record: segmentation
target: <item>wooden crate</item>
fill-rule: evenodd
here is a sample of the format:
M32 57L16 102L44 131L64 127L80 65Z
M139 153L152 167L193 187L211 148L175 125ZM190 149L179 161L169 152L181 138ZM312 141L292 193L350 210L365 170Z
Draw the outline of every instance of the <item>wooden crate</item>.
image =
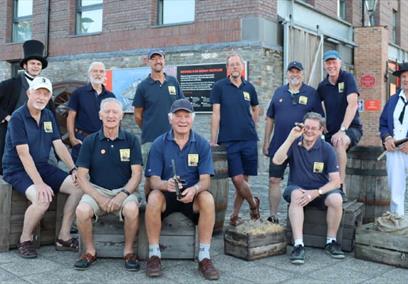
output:
M162 228L160 238L160 246L162 259L195 259L198 255L198 239L197 228L192 221L180 213L173 213L164 219L162 223ZM123 257L124 239L123 223L119 221L117 216L109 215L100 218L93 228L93 238L98 257L106 257L119 258ZM134 244L134 251L137 252L139 259L143 260L148 258L148 242L145 225L144 205L139 210L140 214L139 219L139 232ZM81 243L81 252L83 247Z
M354 246L355 232L357 227L362 224L364 213L364 204L355 200L343 203L343 213L342 220L339 227L336 238L341 243L343 251L349 252L353 250ZM303 239L305 246L324 248L327 236L327 227L326 220L327 210L321 210L314 207L310 206L305 208L303 232ZM287 222L287 236L290 243L293 244L293 239L291 230L289 216Z
M253 260L275 255L286 254L287 242L284 227L275 224L271 224L268 222L259 222L259 221L250 225L243 224L236 227L230 226L225 230L224 237L224 250L225 254L230 255L247 260Z
M374 223L369 223L358 228L356 232L355 249L355 257L361 259L382 263L400 267L408 268L408 235L399 235L378 231L374 228Z
M23 226L25 212L30 203L25 196L13 190L10 185L1 178L0 179L0 227L0 251L7 251L11 248L16 248L16 247L21 235ZM34 232L34 243L37 248L41 245L52 244L55 242L56 210L56 198L55 198Z

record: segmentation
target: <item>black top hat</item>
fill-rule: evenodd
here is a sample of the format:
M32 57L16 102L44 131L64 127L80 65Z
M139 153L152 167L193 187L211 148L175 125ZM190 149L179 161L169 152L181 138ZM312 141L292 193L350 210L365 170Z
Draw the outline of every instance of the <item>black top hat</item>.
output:
M24 42L23 46L24 58L21 60L20 65L23 69L23 65L27 63L27 61L31 59L35 59L41 61L42 65L42 69L44 69L47 67L48 63L45 57L44 56L44 44L41 42L37 40L29 40Z
M403 73L407 71L408 71L408 63L402 63L398 65L399 67L397 71L395 71L392 73L394 76L398 76L398 77Z

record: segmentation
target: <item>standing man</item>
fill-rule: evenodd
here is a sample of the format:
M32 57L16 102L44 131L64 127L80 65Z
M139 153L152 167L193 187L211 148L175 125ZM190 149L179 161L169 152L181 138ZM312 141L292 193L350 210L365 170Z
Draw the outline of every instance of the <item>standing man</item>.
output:
M390 212L396 215L404 216L404 208L406 185L406 172L408 168L408 141L398 146L395 145L395 141L408 138L408 111L406 107L408 103L408 63L403 63L399 65L399 69L392 74L400 77L401 87L395 95L391 96L389 100L384 107L383 111L380 118L380 126L379 128L384 147L387 151L386 156L386 163L388 179L388 187L391 192L391 197Z
M45 108L52 95L52 86L50 81L43 77L36 77L32 82L27 94L28 102L14 112L9 121L5 150L3 161L4 173L3 177L5 181L11 184L13 189L25 195L31 204L25 212L23 229L18 246L20 256L27 258L34 258L38 256L33 243L33 231L47 210L55 195L59 191L69 195L65 204L62 225L56 243L56 250L78 250L78 241L70 236L70 230L74 217L74 211L82 195L82 191L74 185L76 181L76 168L67 149L61 140L56 122L53 113ZM48 163L51 146L54 146L55 151L70 170L68 174L56 167Z
M92 218L111 213L118 215L120 220L124 220L124 232L125 240L124 253L125 268L134 271L139 270L139 264L133 250L133 244L137 233L139 213L138 206L137 188L141 180L142 160L139 143L136 137L120 129L120 123L123 117L122 104L114 98L109 98L102 101L99 114L103 125L102 129L86 138L83 142L77 163L79 184L85 194L82 198L76 210L78 228L86 251L75 264L75 268L81 270L87 269L97 258L92 236Z
M259 208L260 202L257 197L253 197L248 181L250 175L257 175L257 165L258 161L257 150L257 141L258 139L255 125L258 120L259 111L257 94L253 85L241 77L244 67L244 63L240 55L233 54L227 57L227 70L230 75L226 78L216 82L211 92L211 101L213 111L211 125L211 137L210 141L212 145L224 144L227 150L228 166L228 171L236 190L232 214L230 220L230 225L239 225L242 221L239 216L239 211L244 199L248 202L250 209L250 215L251 219L255 220L260 218Z
M325 247L326 252L334 258L339 259L344 258L344 254L341 250L341 246L337 242L336 237L342 216L342 193L339 188L340 184L340 177L335 152L332 146L320 138L325 127L325 119L319 114L311 112L305 115L303 124L294 127L285 141L278 149L273 158L273 163L280 165L288 159L290 172L288 181L288 185L283 195L284 199L290 204L288 212L294 239L294 247L289 260L294 264L304 264L304 258L303 227L304 219L304 207L310 205L315 206L323 210L327 209L327 239Z
M313 111L323 115L323 111L320 100L315 89L303 83L303 66L300 62L294 61L288 64L287 72L288 84L279 87L275 92L270 103L267 113L265 127L265 131L263 147L263 151L264 155L270 157L269 172L269 198L270 216L267 220L273 223L280 223L277 214L281 193L280 186L288 161L286 160L282 165L275 165L272 161L274 154L287 137L296 122L302 122L306 113ZM270 139L273 130L272 140Z
M342 190L346 195L345 180L345 172L347 161L347 151L358 143L362 136L362 125L359 117L358 106L358 98L359 94L354 77L351 73L341 70L342 61L338 52L334 50L325 51L323 58L324 62L324 67L327 73L327 77L319 85L317 90L321 100L324 104L327 120L327 134L325 134L326 140L334 146L336 153L340 169L341 185Z
M24 58L20 61L20 67L24 69L24 72L19 73L16 77L4 81L0 83L0 175L2 171L1 159L4 153L5 141L7 126L13 112L18 108L27 102L27 91L34 78L40 75L41 71L46 68L48 63L44 55L44 46L42 42L35 40L29 40L23 43Z
M174 212L181 212L198 225L200 246L198 258L199 262L198 267L199 272L208 280L215 280L219 279L219 273L213 265L210 256L210 247L215 218L215 208L213 196L208 191L210 184L210 176L214 174L210 145L203 137L191 130L194 118L193 108L191 103L186 99L181 99L174 102L168 115L171 126L171 130L160 136L153 143L149 156L145 174L150 179L152 191L148 194L146 210L146 227L149 244L149 257L146 267L146 274L150 277L156 277L161 275L161 268L159 240L162 219ZM176 183L174 179L174 170L184 183L181 197L176 196Z
M69 110L67 118L67 130L72 148L71 153L73 160L76 161L78 157L81 144L85 137L100 130L102 125L99 115L100 105L102 100L110 97L115 98L114 94L107 90L103 84L105 80L105 65L101 62L92 62L88 70L89 83L75 90L70 98L68 105Z

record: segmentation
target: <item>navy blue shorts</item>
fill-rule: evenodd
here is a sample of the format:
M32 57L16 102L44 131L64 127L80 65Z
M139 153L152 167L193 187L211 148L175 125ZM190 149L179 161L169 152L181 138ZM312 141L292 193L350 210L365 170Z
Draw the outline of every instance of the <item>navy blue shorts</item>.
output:
M322 210L324 210L327 208L325 204L325 201L327 197L331 194L338 193L343 197L344 193L339 189L334 189L316 198L306 206L313 206L318 208ZM291 202L291 193L295 190L301 188L300 186L294 185L288 185L285 190L283 194L283 198L289 203Z
M273 158L270 158L269 169L269 177L279 178L283 179L285 170L288 164L289 159L286 159L284 163L280 165L275 164L272 162Z
M56 167L52 165L42 165L36 167L41 177L46 184L52 188L55 193L59 192L61 186L64 181L68 175L67 173ZM6 173L3 177L5 181L12 185L13 189L20 193L25 194L25 192L30 186L34 184L32 180L24 170L18 170L20 171L15 171L11 173Z
M241 141L239 142L235 142L225 143L226 149L227 149L228 169L229 176L232 177L242 174L248 176L256 176L257 174L258 159L257 148L257 141Z

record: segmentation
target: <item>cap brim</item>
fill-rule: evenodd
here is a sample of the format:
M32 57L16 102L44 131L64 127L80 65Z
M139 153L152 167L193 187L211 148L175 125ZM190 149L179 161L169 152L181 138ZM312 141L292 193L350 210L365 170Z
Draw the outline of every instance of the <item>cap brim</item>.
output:
M180 107L175 109L171 112L173 113L177 113L175 112L182 110L192 113L193 111L190 109L184 107Z
M296 69L300 71L304 71L302 70L304 69L296 66L291 66L287 68L287 71L290 71L292 69Z
M325 58L324 57L324 61L330 60L333 59L341 59L339 57L335 56L329 56Z
M149 59L150 59L155 55L161 55L159 56L164 57L164 54L162 53L157 52L150 54Z

